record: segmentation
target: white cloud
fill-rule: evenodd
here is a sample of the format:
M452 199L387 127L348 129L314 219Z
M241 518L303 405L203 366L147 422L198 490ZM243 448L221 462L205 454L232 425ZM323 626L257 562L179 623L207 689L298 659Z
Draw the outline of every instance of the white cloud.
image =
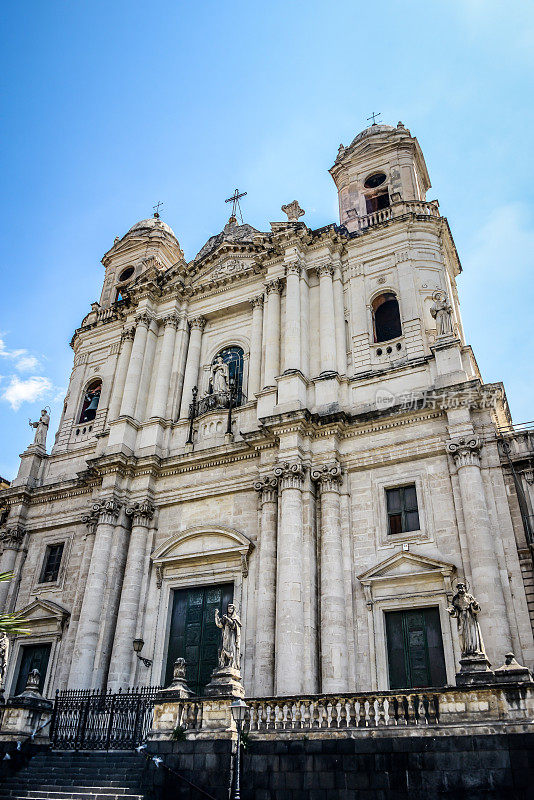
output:
M14 359L19 358L27 353L27 350L24 349L10 350L6 347L5 342L1 334L0 337L0 357L8 358L12 358Z
M35 356L27 355L20 358L15 365L16 369L20 372L29 372L36 369L39 365L38 359Z
M45 397L52 390L53 386L52 382L47 378L43 376L32 376L26 379L21 379L17 376L12 376L10 383L0 396L4 400L10 404L13 410L18 410L23 402L34 402Z

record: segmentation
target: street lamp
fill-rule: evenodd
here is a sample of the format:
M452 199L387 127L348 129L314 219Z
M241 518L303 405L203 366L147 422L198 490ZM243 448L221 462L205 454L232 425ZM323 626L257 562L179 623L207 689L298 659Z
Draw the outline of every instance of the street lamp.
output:
M233 800L240 800L240 750L242 725L249 707L241 698L232 702L230 706L232 715L237 727L237 746L235 766L235 776Z
M147 667L152 666L152 661L140 655L140 652L143 648L144 644L144 640L140 638L133 639L133 649L138 659Z

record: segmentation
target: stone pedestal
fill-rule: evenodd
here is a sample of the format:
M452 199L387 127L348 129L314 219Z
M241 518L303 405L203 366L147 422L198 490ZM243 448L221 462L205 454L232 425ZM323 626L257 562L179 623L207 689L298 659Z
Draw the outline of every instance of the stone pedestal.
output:
M174 662L173 679L170 685L158 693L158 697L163 701L169 702L173 700L187 699L193 696L193 692L189 688L186 683L185 672L186 663L184 658L179 658Z
M44 698L38 690L40 676L38 670L31 670L25 690L19 695L8 699L1 718L0 735L0 741L8 741L19 740L23 737L34 736L37 743L48 743L48 734L46 725L50 720L53 708L53 702Z
M519 664L515 658L513 653L510 652L505 655L505 664L498 668L494 672L494 678L497 683L534 683L532 674L528 668Z
M26 485L33 488L39 485L42 476L43 464L48 457L45 448L39 445L30 445L20 456L20 464L17 476L12 483L12 486L17 486Z
M463 367L461 351L461 344L459 339L451 337L449 338L438 338L435 343L431 346L431 350L435 358L436 370L436 375L435 384L436 388L440 388L462 382L466 380L467 376Z
M478 684L486 684L493 681L494 677L494 673L491 669L491 665L485 654L478 654L467 656L460 658L461 669L456 675L456 684L459 686L468 686Z
M214 670L210 682L205 689L205 696L211 698L244 698L245 693L241 680L240 671L234 668L229 667L225 667Z

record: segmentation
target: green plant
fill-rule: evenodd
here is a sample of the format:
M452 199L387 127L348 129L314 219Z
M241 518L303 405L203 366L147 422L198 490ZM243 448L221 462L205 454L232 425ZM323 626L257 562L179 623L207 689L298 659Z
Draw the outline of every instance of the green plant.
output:
M248 731L243 729L241 732L241 744L244 751L249 751L253 744L253 740L252 740Z
M12 635L29 634L29 630L23 627L26 621L18 613L4 613L0 615L0 634ZM0 582L5 582L11 580L13 573L9 572L0 573Z
M174 729L172 733L171 738L175 741L184 741L186 738L186 730L183 726L179 724Z

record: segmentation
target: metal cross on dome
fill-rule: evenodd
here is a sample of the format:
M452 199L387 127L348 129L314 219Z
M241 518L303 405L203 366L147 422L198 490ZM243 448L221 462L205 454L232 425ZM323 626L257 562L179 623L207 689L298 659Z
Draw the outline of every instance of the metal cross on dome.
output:
M159 217L159 208L164 204L160 201L155 205L153 207L154 211L154 215L155 217Z
M367 121L372 120L372 125L376 125L377 123L375 118L379 117L381 113L382 112L373 112L369 118L367 118Z
M247 195L247 192L239 193L238 189L236 188L233 195L229 198L224 201L227 203L232 202L232 217L236 217L236 211L239 210L239 215L242 223L243 219L239 199Z

